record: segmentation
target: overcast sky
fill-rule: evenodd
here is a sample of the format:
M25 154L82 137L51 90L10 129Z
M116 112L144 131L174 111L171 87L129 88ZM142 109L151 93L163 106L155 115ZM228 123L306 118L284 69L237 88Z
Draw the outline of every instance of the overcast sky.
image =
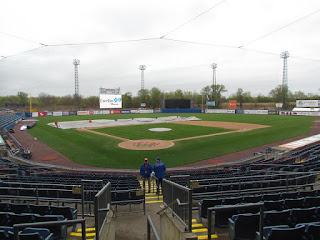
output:
M146 65L145 76L145 89L156 87L165 92L177 90L200 92L202 88L212 84L213 71L210 65L217 62L216 76L217 84L223 84L228 91L225 96L235 93L239 87L255 96L259 94L267 95L269 91L282 83L282 75L283 61L280 57L280 52L289 51L288 66L288 88L293 92L301 90L307 93L320 94L320 0L163 0L159 1L143 0L96 0L92 1L58 0L53 1L37 0L11 0L1 2L0 29L0 96L16 95L20 90L37 97L40 92L58 96L64 96L75 92L73 59L79 59L79 91L84 97L98 95L99 87L110 88L120 87L122 93L131 92L136 95L141 86L139 65Z

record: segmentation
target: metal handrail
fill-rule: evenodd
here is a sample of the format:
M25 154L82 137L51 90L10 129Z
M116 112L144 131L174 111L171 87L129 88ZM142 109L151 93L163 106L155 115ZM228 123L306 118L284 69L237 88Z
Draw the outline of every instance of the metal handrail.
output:
M29 227L37 227L45 225L67 225L81 223L82 231L82 240L86 240L86 230L85 232L86 227L85 223L85 219L79 219L75 220L71 220L57 221L53 221L34 223L33 223L13 224L14 236L14 240L19 240L19 229Z
M149 214L147 217L147 240L151 240L151 229L156 239L157 240L161 240L161 239L156 229L150 216Z

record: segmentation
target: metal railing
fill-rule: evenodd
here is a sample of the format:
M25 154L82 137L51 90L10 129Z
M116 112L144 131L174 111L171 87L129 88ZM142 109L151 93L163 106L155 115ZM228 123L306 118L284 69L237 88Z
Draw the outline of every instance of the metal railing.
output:
M154 236L156 239L157 240L161 240L161 239L156 229L150 216L149 214L147 217L147 240L151 240L151 229Z
M220 206L212 207L207 209L208 223L208 240L211 240L212 230L212 213L213 211L222 210L239 209L254 208L259 208L260 210L259 226L260 240L264 239L263 238L263 233L262 235L264 223L263 220L263 211L264 203L254 203L252 204L248 204L236 206L235 205L229 206Z
M107 216L110 209L111 199L111 183L109 182L95 195L94 204L95 223L96 239L97 240L99 240L100 234L100 233L103 228L104 223L106 223Z
M61 226L63 225L67 225L81 223L81 227L82 231L82 240L86 240L86 230L85 219L80 219L76 220L72 220L56 221L52 221L35 223L31 223L15 224L13 226L14 236L14 240L19 240L19 229L21 229L29 227L43 227L43 225L52 226L57 225Z
M164 179L163 180L163 201L166 207L167 208L171 209L173 215L177 217L181 223L185 226L186 231L191 231L192 229L192 189L185 187L171 181Z
M85 215L88 216L94 216L93 211L92 213L94 201L95 200L95 196L103 187L103 180L81 180L81 196L82 203L81 201L82 207L82 213L83 219ZM86 211L85 209L86 207Z

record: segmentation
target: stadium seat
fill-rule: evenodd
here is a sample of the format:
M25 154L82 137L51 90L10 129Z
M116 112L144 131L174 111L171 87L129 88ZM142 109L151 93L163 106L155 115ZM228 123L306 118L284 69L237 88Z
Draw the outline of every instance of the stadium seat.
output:
M299 197L298 192L283 192L285 193L281 193L280 198L283 199L297 199Z
M295 228L290 228L289 226L281 225L283 226L265 227L263 229L263 239L266 240L287 240L285 239L292 240L302 240L304 239L305 231L305 227L303 226L299 226ZM256 232L256 239L260 239L260 235L259 232Z
M230 218L229 219L229 239L234 240L234 239L239 240L255 239L255 234L259 229L259 220L260 216L257 214L242 214L238 215L235 215Z
M31 203L30 208L32 212L32 213L42 215L46 215L50 213L50 206L48 205L34 205L32 204Z
M320 218L317 212L318 212L318 208L314 207L312 208L295 208L291 210L291 226L293 226L299 223L315 222L320 221Z
M29 206L29 204L23 204L11 203L10 205L9 203L10 209L10 211L16 213L16 214L25 213L31 213L32 211Z
M320 206L320 197L316 196L317 197L305 197L304 200L304 207L316 207Z
M217 210L212 212L212 221L216 227L227 228L229 225L229 221L227 220L233 216L238 214L238 210L234 209L230 208L232 209Z
M45 222L52 221L61 221L65 220L64 216L62 215L46 215L42 216L35 216L35 222L44 222L44 224L40 227L44 228L49 229L50 232L53 233L52 239L55 240L62 239L66 239L67 235L67 230L66 225L46 225Z
M279 200L275 201L264 201L264 210L267 211L274 210L281 211L285 209L285 205L284 204L285 200Z
M284 202L285 208L289 209L296 208L303 208L305 200L304 198L299 198L297 199L285 199Z
M280 193L275 193L277 194L264 194L263 197L263 201L276 201L281 199L280 197Z
M244 196L243 198L243 202L246 203L256 203L262 201L262 195L251 195L247 196Z
M25 228L25 229L19 232L19 239L22 240L52 240L53 233L52 235L48 229L42 228ZM9 231L9 237L11 234L11 238L13 236L13 232Z
M316 240L320 239L320 222L314 222L312 223L305 223L299 224L295 227L302 226L300 225L305 226L306 238L306 239L311 240Z
M291 220L290 216L291 214L290 210L277 211L273 210L274 211L270 211L264 212L264 225L267 226L287 225L291 224Z
M218 205L222 205L222 199L218 198L219 199L204 199L198 203L199 208L199 219L203 218L207 218L207 209L211 207L217 206Z

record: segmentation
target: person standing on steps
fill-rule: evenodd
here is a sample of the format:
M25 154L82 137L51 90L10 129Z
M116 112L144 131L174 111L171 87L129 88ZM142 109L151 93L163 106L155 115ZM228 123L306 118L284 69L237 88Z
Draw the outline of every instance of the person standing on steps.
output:
M148 191L150 194L151 184L150 176L152 172L152 165L148 162L148 158L145 158L143 163L140 168L140 176L142 177L143 185L144 190L146 190L145 186L145 182L148 181L149 190Z
M156 162L153 167L153 170L155 174L157 186L157 194L161 193L160 192L160 184L162 190L162 181L165 176L166 167L164 163L162 163L160 158L158 157L157 156Z

